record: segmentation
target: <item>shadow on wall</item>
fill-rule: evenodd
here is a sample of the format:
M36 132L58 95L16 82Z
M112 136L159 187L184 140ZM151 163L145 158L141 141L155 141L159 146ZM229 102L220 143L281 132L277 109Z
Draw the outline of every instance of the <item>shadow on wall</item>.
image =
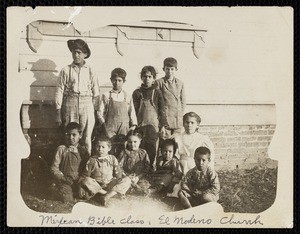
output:
M36 100L54 100L55 91L55 87L57 83L58 76L54 73L57 73L55 61L54 63L52 60L46 59L40 59L35 62L30 63L32 64L31 71L33 72L35 80L30 86L30 99L31 101Z
M61 136L61 129L57 128L55 122L55 106L53 105L55 94L56 85L58 81L58 77L56 68L56 63L51 60L47 59L40 59L33 63L32 64L31 71L33 72L35 80L30 86L30 101L32 101L31 105L27 105L28 121L27 126L30 139L32 153L37 150L41 148L47 149L48 147L53 145L56 146L61 142L61 138L56 136ZM26 115L26 109L24 114Z
M57 73L56 64L52 60L46 59L40 59L32 64L31 72L32 71L36 80L30 85L30 98L31 104L27 106L28 109L24 108L23 119L23 127L25 124L25 128L32 129L50 129L55 128L55 108L53 105L55 94L56 85L58 81L58 76L54 73ZM25 117L27 113L27 118Z
M55 106L53 105L55 94L55 89L58 78L56 67L56 63L48 59L40 59L30 64L32 64L31 70L36 80L30 85L30 100L31 102L23 104L21 108L21 122L24 135L30 146L30 154L28 158L22 160L22 185L24 185L24 181L27 181L28 177L33 177L31 179L44 178L40 180L43 184L48 177L48 169L53 157L56 147L62 143L62 133L61 129L56 127L55 122Z

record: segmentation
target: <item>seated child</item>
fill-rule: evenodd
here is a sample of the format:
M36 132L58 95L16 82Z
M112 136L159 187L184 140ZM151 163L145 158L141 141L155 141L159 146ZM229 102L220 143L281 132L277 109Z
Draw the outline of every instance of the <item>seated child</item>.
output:
M133 131L129 131L127 137L127 141L126 148L121 153L119 159L120 159L119 164L123 171L123 176L126 176L122 180L127 180L128 190L132 186L135 191L148 195L149 191L150 185L148 174L150 170L150 161L147 152L143 149L139 148L142 139L141 135L137 132ZM130 180L127 179L130 178Z
M141 77L142 83L141 87L135 90L132 95L135 109L137 116L138 126L138 130L140 134L142 134L143 139L141 147L146 150L149 156L151 168L155 171L155 165L158 148L158 144L159 132L161 135L165 135L165 128L168 127L163 97L161 92L154 83L156 76L156 69L152 66L144 66L141 71Z
M111 141L107 138L101 138L95 141L95 147L96 155L91 157L88 161L79 181L79 197L83 199L89 199L98 193L104 195L102 194L106 194L103 198L103 202L105 206L106 206L109 199L119 193L121 195L125 193L120 182L121 174L118 162L115 156L108 154L111 148Z
M206 147L200 147L196 149L194 156L196 167L188 171L188 172L183 178L181 182L181 189L178 194L178 196L185 209L189 208L209 202L217 202L219 198L220 186L218 176L216 172L209 166L210 156L210 150Z
M213 143L211 141L208 136L200 134L198 130L201 120L200 116L193 112L188 112L183 117L183 123L185 131L180 134L175 136L175 140L178 145L178 152L183 174L185 175L187 172L189 170L195 166L195 163L193 157L195 151L197 147L204 146L209 148L211 153L211 157L210 164L211 168L214 168L214 160L215 156Z
M111 77L110 79L113 86L112 90L103 94L101 97L99 110L97 113L100 124L103 126L104 134L113 141L113 146L111 152L112 154L117 155L125 148L125 138L127 134L130 129L134 130L137 124L137 120L136 115L131 96L126 93L123 89L123 85L125 81L126 75L126 71L121 68L115 68L111 73Z
M182 172L180 171L180 167L179 160L175 157L175 153L177 149L177 145L173 139L167 139L162 142L162 146L161 150L162 156L159 156L157 160L157 169L152 175L151 174L153 183L156 188L156 192L163 191L161 190L166 190L166 192L170 192L172 191L175 184L179 183L179 180L180 182L182 176Z
M65 145L61 145L57 148L53 162L51 166L51 173L54 178L54 184L55 195L57 199L66 202L74 201L73 193L79 173L81 172L87 160L88 160L89 154L86 148L79 145L79 141L81 137L81 127L78 123L74 122L70 122L66 127L65 134Z

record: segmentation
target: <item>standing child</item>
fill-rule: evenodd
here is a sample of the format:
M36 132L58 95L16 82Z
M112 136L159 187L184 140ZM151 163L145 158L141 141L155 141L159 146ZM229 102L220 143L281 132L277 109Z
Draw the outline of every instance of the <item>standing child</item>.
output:
M121 174L118 162L115 156L109 154L111 147L111 141L107 138L101 138L96 140L95 147L96 155L89 159L79 181L79 197L85 199L89 199L98 193L101 194L106 194L104 197L104 205L106 206L109 199L117 194L117 193L124 194L123 189L120 189L120 182Z
M193 206L200 205L209 202L217 202L219 198L220 186L218 176L216 172L209 166L210 156L210 150L205 147L198 147L195 152L194 158L196 166L192 169L188 171L188 172L183 178L181 184L181 189L178 194L179 199L185 208L190 208Z
M161 78L156 81L158 88L162 93L164 99L167 119L168 125L166 132L165 138L169 138L172 134L180 133L183 126L182 118L184 111L186 103L184 85L184 83L175 76L177 69L177 59L170 57L164 60L163 65L163 70L165 73L165 77Z
M180 168L179 160L176 158L175 153L177 149L177 145L173 139L167 139L162 142L161 153L162 151L162 156L159 156L157 160L157 170L152 175L154 185L156 188L156 192L163 191L161 190L166 190L166 192L171 192L173 189L174 185L178 183L181 179L182 175Z
M55 180L54 182L55 184L56 195L58 200L67 201L73 201L73 193L79 173L81 172L89 156L87 150L83 147L79 145L79 141L81 137L81 127L78 123L72 122L66 126L65 139L65 145L62 145L57 148L53 162L51 166L51 172Z
M147 152L143 149L139 148L141 143L142 137L139 133L134 131L130 131L127 136L127 140L126 149L123 150L120 155L120 160L119 162L122 169L124 178L122 179L127 181L127 190L132 186L136 190L145 194L148 194L148 190L150 186L150 183L148 178L148 174L150 170L150 161Z
M82 132L82 139L90 154L91 152L91 137L95 122L94 111L98 110L97 106L93 101L99 94L99 90L98 81L92 68L84 60L90 57L91 52L86 42L80 39L70 40L67 42L69 50L72 52L73 62L69 65L63 68L60 73L55 97L56 111L56 121L59 126L62 124L64 128L71 122L76 122L80 124Z
M110 79L113 86L112 90L103 94L100 101L100 106L98 114L98 118L101 126L103 124L106 136L111 139L113 143L112 153L117 156L124 148L125 138L129 130L130 129L134 130L137 124L136 115L132 100L123 89L123 85L126 80L126 71L121 68L115 68L111 73L111 77Z
M141 75L142 84L140 88L136 89L133 93L133 101L136 113L137 113L138 129L142 135L143 139L141 147L145 149L149 155L151 167L155 170L155 164L158 147L158 139L159 131L163 136L165 133L165 128L168 127L168 123L166 117L164 102L162 94L160 90L156 89L156 85L153 84L156 78L156 72L154 66L146 66L142 68Z
M180 162L184 176L187 172L187 171L194 167L195 163L193 157L195 151L197 147L204 146L209 148L211 153L210 160L210 164L211 168L214 168L214 160L215 156L213 144L208 136L200 134L198 130L201 120L200 116L194 112L187 112L183 117L183 122L185 131L179 135L174 138L178 145L178 151L180 159Z

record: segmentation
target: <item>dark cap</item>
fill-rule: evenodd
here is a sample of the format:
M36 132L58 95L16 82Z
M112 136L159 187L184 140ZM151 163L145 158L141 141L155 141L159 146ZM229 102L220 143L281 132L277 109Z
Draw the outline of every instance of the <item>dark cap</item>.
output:
M91 54L91 52L86 42L81 39L77 39L75 40L68 40L67 43L68 47L71 52L75 49L80 49L82 52L87 54L85 58L89 58Z

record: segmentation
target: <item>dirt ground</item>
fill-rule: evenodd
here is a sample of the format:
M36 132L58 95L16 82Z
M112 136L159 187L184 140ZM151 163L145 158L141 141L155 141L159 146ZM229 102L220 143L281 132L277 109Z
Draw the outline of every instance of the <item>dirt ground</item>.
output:
M230 171L218 171L221 187L219 203L223 206L225 212L252 213L259 213L269 208L273 203L276 197L277 179L277 168L258 167L260 166L247 170L242 170L238 169ZM70 213L74 205L77 201L70 203L65 203L58 201L56 201L49 196L49 193L45 187L47 184L39 174L44 172L42 167L39 167L40 172L35 170L35 177L31 172L23 174L22 181L21 191L24 201L28 207L36 211L54 213ZM130 209L130 207L139 207L141 206L154 208L163 212L166 211L175 211L183 209L177 198L172 198L155 195L148 197L132 195L127 195L126 200L122 200L118 197L112 198L108 206L108 208L116 207L122 209ZM100 198L94 197L96 198L88 202L97 206L101 206Z

